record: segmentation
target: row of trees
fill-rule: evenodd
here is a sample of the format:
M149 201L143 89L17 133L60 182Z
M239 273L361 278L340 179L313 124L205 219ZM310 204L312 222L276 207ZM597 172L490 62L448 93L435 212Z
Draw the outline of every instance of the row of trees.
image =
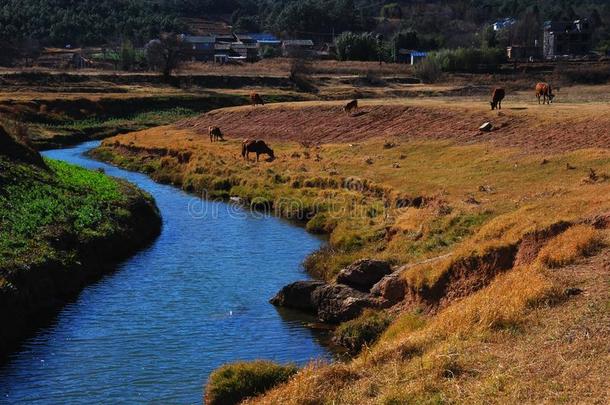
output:
M16 43L28 38L36 39L46 46L66 46L101 45L128 39L137 44L142 44L164 32L185 30L186 26L179 21L179 16L166 6L171 1L123 0L3 0L0 4L0 42Z
M0 3L0 42L14 42L30 38L38 40L44 45L65 46L99 45L129 39L139 47L162 32L184 32L188 29L180 18L216 14L232 14L232 22L237 29L244 31L270 31L295 37L308 37L330 41L334 33L374 31L388 38L395 30L395 24L379 24L379 16L400 21L401 29L416 31L425 48L469 46L480 37L480 27L498 18L515 17L522 23L512 35L530 40L531 32L538 31L543 20L572 19L578 17L589 17L598 28L597 42L607 39L610 32L610 4L604 0L537 0L533 7L531 0L507 0L397 1L389 3L372 0L78 0L5 0ZM510 39L497 38L499 42Z

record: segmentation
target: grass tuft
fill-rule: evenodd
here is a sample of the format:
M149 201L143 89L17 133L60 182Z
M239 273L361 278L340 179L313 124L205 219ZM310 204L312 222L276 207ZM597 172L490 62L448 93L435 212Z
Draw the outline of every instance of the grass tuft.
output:
M205 389L205 405L231 405L239 403L249 397L259 395L277 385L287 381L298 371L297 367L293 365L279 365L272 362L259 360L260 361L232 363L222 366L211 374Z
M366 346L372 345L382 334L390 324L391 320L388 314L378 311L366 310L357 318L343 323L335 330L333 338L335 342L348 349L351 353L355 354L359 352Z

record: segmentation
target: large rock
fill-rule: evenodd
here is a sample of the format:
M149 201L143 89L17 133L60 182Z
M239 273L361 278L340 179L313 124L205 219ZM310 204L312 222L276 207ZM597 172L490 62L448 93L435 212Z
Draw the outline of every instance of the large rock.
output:
M393 305L403 300L406 294L406 284L400 276L400 272L395 272L384 277L372 287L371 292L372 296L381 297L386 300L392 305Z
M364 308L382 308L387 307L391 304L381 297L374 297L370 294L362 292L342 284L328 284L321 281L298 281L282 288L275 297L269 301L274 305L301 310L315 314L321 322L338 323L353 319L360 315Z
M317 313L317 307L312 300L312 294L317 288L327 285L323 281L298 281L284 286L270 301L272 305L297 309L315 313Z
M367 292L378 282L385 276L393 272L392 271L390 264L384 261L366 259L362 259L353 263L340 271L337 277L337 283L348 286L363 292Z
M376 302L371 298L370 294L364 293L344 285L338 284L328 284L314 290L312 296L312 300L317 309L317 314L320 321L324 322L335 323L342 322L353 319L360 315L363 309L377 306Z

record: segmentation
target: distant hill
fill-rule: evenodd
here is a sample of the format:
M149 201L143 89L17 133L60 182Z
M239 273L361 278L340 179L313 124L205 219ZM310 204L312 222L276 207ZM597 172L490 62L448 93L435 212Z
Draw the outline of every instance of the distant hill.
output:
M546 19L561 19L590 18L598 28L597 42L607 41L610 28L610 4L605 0L565 0L560 2L552 0L404 0L396 2L373 0L81 0L77 2L68 0L4 0L0 5L0 44L21 44L28 40L35 40L44 45L67 46L97 45L119 43L127 38L139 46L163 31L185 32L190 28L182 17L207 17L217 15L224 15L236 29L242 31L270 31L297 37L316 37L328 40L345 30L360 31L377 30L382 33L390 34L383 19L392 19L391 29L414 30L423 38L429 38L424 47L459 46L479 41L482 27L498 18L515 17L531 28L533 20L538 26Z

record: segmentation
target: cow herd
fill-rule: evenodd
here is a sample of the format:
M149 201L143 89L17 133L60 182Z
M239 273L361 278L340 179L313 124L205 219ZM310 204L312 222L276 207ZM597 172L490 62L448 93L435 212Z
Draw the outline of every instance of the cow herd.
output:
M256 162L261 154L267 154L272 159L274 159L274 152L264 141L260 140L245 139L242 143L241 155L244 159L249 160L249 153L256 153ZM535 94L539 105L542 101L542 105L552 103L555 96L552 91L551 85L547 83L541 82L536 84L535 89ZM492 92L492 98L490 102L491 110L502 109L502 102L506 95L505 88L495 87ZM209 126L209 132L210 142L220 141L224 141L223 134L218 126ZM345 113L350 114L354 111L358 111L358 100L354 99L344 105L342 109ZM253 91L250 95L251 106L255 107L258 105L264 105L265 103L261 96Z

